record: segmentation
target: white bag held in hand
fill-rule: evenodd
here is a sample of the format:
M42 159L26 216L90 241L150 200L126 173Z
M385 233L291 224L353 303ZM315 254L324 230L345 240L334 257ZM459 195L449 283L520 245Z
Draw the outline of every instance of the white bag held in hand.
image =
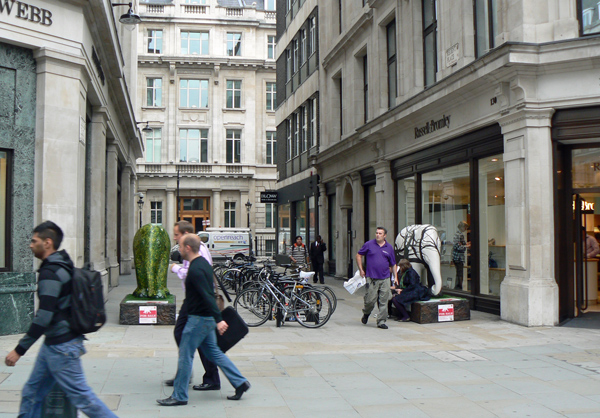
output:
M366 283L366 278L362 277L361 278L360 272L361 271L357 270L352 278L347 281L345 281L343 285L350 294L354 294L357 289L365 285Z

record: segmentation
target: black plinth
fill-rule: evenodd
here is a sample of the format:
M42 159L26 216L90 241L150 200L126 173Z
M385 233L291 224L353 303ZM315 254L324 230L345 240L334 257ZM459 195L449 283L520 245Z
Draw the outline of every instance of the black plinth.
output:
M411 305L411 312L410 317L412 321L420 324L470 320L470 307L467 299L450 298L432 299L430 301L416 302Z
M165 300L152 300L146 299L142 300L138 300L132 297L132 295L127 295L120 304L119 324L124 325L174 325L176 321L176 302L174 294Z

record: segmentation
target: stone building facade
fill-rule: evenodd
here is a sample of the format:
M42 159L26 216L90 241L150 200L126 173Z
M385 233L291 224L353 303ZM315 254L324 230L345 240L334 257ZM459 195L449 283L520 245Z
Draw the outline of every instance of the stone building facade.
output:
M275 52L275 3L269 0L252 2L238 0L170 1L151 0L140 4L140 11L143 22L138 28L138 107L141 120L147 121L152 132L145 135L146 150L144 158L138 160L139 190L144 196L141 223L161 223L171 233L171 227L179 218L193 222L197 231L210 227L250 228L258 238L259 254L273 254L276 216L275 203L260 203L260 193L276 188L276 136L275 113L276 101Z
M503 319L528 326L554 325L596 305L598 288L597 261L582 254L582 226L589 236L600 226L600 127L598 69L600 64L599 11L594 2L583 0L551 0L544 2L493 0L460 0L449 2L433 0L368 0L353 2L321 1L314 5L319 17L319 61L317 90L320 101L319 147L312 166L319 177L319 233L336 248L331 272L343 277L353 270L353 256L366 239L373 239L376 225L387 226L389 242L408 224L434 224L442 240L441 262L444 293L468 298L472 308L500 314ZM463 221L469 226L464 232L457 226ZM287 152L281 140L280 153ZM581 278L587 274L587 289Z
M97 0L81 3L45 0L30 2L1 2L0 11L0 306L3 313L0 328L0 335L26 331L32 318L36 285L35 269L37 265L28 247L32 228L43 220L52 220L62 228L65 235L62 248L66 249L77 266L89 263L93 269L101 272L107 293L109 286L118 285L118 275L131 273L131 245L133 213L133 191L136 172L135 159L142 155L142 145L134 114L134 104L128 86L136 86L135 53L135 34L120 23L117 18L128 10L123 7L112 9L109 3Z

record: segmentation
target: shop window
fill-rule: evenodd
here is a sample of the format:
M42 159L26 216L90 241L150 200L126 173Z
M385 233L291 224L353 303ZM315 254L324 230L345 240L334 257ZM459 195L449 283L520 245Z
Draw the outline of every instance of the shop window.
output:
M204 163L208 162L208 129L180 129L180 162L198 163L200 162Z
M483 55L495 47L495 37L497 34L497 0L475 0L474 3L475 30L476 56L479 57Z
M236 225L235 218L236 220L236 207L235 202L224 202L224 223L225 227L235 227Z
M241 41L242 33L227 33L227 56L241 56Z
M574 149L572 152L572 187L575 189L597 188L600 184L600 148L590 148L588 149Z
M160 201L153 201L155 202L151 202L151 223L156 224L162 224L162 202Z
M9 250L11 236L10 235L11 231L10 224L10 212L9 199L11 195L11 183L9 178L10 172L10 155L8 151L0 150L0 271L5 271L10 269L10 255Z
M579 17L583 35L587 35L600 33L600 7L598 7L598 0L580 0L581 4L579 8L580 13Z
M162 49L163 31L161 30L148 30L148 47L147 52L154 54L160 54L164 51Z
M496 296L500 296L500 285L505 276L506 270L506 262L505 209L504 165L501 154L478 160L479 171L478 182L479 214L479 263L480 293Z
M415 216L416 212L415 201L415 177L412 177L398 180L396 184L398 200L397 204L398 212L398 233L407 226L416 224L416 220Z
M146 162L151 163L161 163L161 142L162 128L153 128L151 132L146 134Z
M311 195L308 199L308 221L309 235L305 238L307 238L307 245L315 240L316 240L316 218L315 197Z
M158 107L162 106L162 78L147 78L147 98L146 105L152 107Z
M180 107L185 108L208 108L208 80L186 79L180 79Z
M230 130L229 128L226 132L226 163L230 164L233 163L241 163L241 130Z
M266 203L265 206L265 227L268 228L274 228L275 226L275 204L273 203Z
M209 55L209 32L181 32L181 55Z
M295 202L295 235L299 235L303 237L303 241L306 242L308 237L307 238L306 221L306 202L304 200Z
M469 162L427 173L422 174L422 223L434 225L437 229L442 243L441 256L441 270L444 287L467 291L470 290L470 279L471 275L470 266L470 209L471 203Z
M423 16L423 40L424 62L424 78L425 87L428 87L436 82L437 62L437 38L437 0L423 0L423 6L422 10Z
M241 86L242 82L239 80L226 80L226 108L231 109L237 109L241 108Z
M291 243L290 218L290 212L291 206L288 202L288 204L280 205L278 208L278 218L279 220L278 225L279 229L278 236L278 254L287 254L287 248Z

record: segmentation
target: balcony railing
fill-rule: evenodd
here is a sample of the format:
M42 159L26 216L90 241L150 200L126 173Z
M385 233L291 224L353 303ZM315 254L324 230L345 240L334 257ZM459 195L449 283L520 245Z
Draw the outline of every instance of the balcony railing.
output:
M229 164L189 163L184 162L174 163L153 163L141 162L137 164L137 172L142 175L145 174L155 174L172 176L177 173L189 175L189 174L218 176L235 175L252 176L255 172L256 168L252 165L234 164Z
M149 5L145 5L145 13L152 14L164 14L165 9L164 5L153 5L147 4Z
M276 12L270 11L265 11L265 20L276 20Z
M208 6L203 5L183 4L182 5L182 10L183 14L207 14L208 12Z
M226 167L226 173L233 174L238 174L242 173L242 166L228 165Z
M237 17L242 17L244 14L244 9L236 8L226 8L226 16Z

